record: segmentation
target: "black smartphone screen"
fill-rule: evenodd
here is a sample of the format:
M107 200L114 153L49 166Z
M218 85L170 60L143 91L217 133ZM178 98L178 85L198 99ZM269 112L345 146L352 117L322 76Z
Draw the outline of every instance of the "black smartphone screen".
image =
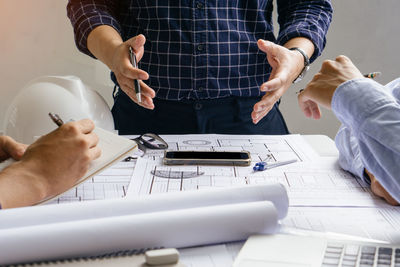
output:
M249 154L246 152L222 152L216 151L218 152L208 151L169 151L167 152L166 153L166 158L175 159L218 159L239 160L243 159L241 160L249 159Z

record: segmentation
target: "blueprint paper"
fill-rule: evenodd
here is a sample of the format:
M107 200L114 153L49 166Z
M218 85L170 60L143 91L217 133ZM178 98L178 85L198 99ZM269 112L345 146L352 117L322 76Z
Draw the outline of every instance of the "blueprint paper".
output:
M377 205L386 205L383 201L372 194L368 185L364 184L349 173L339 168L336 157L319 157L300 135L276 136L262 136L191 135L183 136L163 136L173 150L199 150L222 151L231 149L238 150L247 150L251 153L252 165L247 167L239 166L167 166L162 163L163 151L153 151L145 156L145 160L138 160L127 192L128 196L155 194L180 191L189 191L213 188L228 187L242 185L259 185L269 183L281 183L286 187L290 201L290 206L302 206L369 207ZM290 159L296 158L298 162L263 171L254 172L252 166L261 160L273 162ZM156 176L151 173L157 170L167 172L205 172L199 177L184 179L170 179Z
M226 151L249 150L252 154L252 165L261 160L272 161L296 158L302 162L311 162L320 157L317 154L303 138L299 135L272 136L252 135L254 136L242 135L164 135L162 136L169 144L169 149L182 150L205 150ZM135 166L135 161L129 162L121 162L106 170L73 189L63 194L56 199L45 204L55 204L81 201L124 198L128 193L128 186L131 190L134 187L129 187ZM148 149L144 158L149 159L161 159L163 155L163 150L154 150ZM127 138L133 138L137 136L124 136ZM248 171L253 171L249 167Z
M368 185L363 183L350 174L340 169L336 157L320 157L301 135L266 136L193 135L175 136L166 135L162 136L170 145L170 150L212 150L219 151L246 150L250 151L253 159L252 165L261 160L275 161L294 157L298 159L297 163L262 172L254 173L248 168L221 168L219 177L212 183L198 177L200 183L198 188L195 181L182 183L182 191L189 190L196 190L209 187L228 187L239 184L256 185L272 182L278 182L284 184L287 190L290 201L289 213L282 224L294 227L322 232L329 231L350 234L368 238L380 239L399 243L400 215L400 208L390 206L372 194ZM126 195L130 197L138 193L133 185L142 179L134 174L135 162L118 164L97 176L93 181L86 182L86 188L67 196L65 194L59 198L59 203L99 199L120 198ZM163 151L147 150L144 159L153 160L155 164L163 157ZM165 182L156 183L150 195L155 195L161 192L174 192L173 187L165 188ZM119 188L114 195L107 185L118 184ZM114 168L125 169L124 174ZM144 189L142 196L149 195ZM230 178L226 173L233 174ZM113 182L114 176L116 181L123 182ZM245 176L247 179L238 179ZM210 264L201 266L214 266Z
M400 212L399 207L386 206L384 207L363 207L365 208L349 207L344 208L338 207L291 207L288 215L282 222L284 226L307 230L326 232L332 232L356 236L371 239L386 241L396 244L400 244Z
M83 183L61 195L58 198L48 202L45 204L60 204L84 201L112 199L117 199L125 197L131 180L135 165L135 162L120 162L105 170L99 174L89 179Z

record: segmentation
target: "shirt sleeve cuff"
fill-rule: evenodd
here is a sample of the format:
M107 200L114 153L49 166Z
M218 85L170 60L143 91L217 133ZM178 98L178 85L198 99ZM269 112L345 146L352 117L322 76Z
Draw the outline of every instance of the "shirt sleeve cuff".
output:
M375 113L375 111L384 105L391 102L392 97L388 93L384 91L383 86L371 79L363 78L350 80L341 84L335 91L333 96L331 105L333 111L336 116L343 124L352 126L352 128L362 128L363 124L370 115ZM356 136L359 131L352 133Z
M335 142L336 146L339 151L339 165L345 170L351 173L360 178L367 183L369 182L365 179L364 172L364 166L362 162L359 147L356 138L352 134L351 130L347 126L342 125L337 133L335 138Z

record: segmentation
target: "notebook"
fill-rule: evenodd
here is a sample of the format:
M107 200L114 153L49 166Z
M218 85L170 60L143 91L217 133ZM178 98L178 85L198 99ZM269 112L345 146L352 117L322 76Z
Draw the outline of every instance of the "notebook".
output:
M99 137L99 141L98 145L102 152L100 158L93 161L90 165L88 170L84 176L80 179L70 188L61 193L46 199L37 204L42 204L56 198L63 193L77 186L85 181L90 178L98 174L105 169L109 167L113 164L121 160L130 154L134 153L137 149L137 144L136 142L103 129L98 127L96 127L94 131Z
M274 235L259 235L250 237L244 245L234 263L233 267L259 267L263 266L274 267L376 267L396 267L400 266L400 246L391 245L385 242L368 242L353 240L342 240L330 238L313 236L303 236L280 234Z

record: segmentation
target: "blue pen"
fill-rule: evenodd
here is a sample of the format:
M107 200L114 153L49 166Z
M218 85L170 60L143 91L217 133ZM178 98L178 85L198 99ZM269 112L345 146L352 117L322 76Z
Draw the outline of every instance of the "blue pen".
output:
M274 162L260 162L256 163L254 167L253 168L254 171L262 171L280 166L290 164L298 161L296 160L298 159L290 159L290 160Z

